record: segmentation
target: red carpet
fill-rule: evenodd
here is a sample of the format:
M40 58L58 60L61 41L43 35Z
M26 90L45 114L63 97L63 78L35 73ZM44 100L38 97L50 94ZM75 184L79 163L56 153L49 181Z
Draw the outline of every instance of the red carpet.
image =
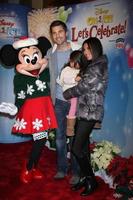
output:
M71 191L70 186L68 182L69 180L69 176L64 180L58 181L53 179L53 175L55 174L56 170L56 151L51 151L45 147L43 153L42 157L40 161L40 168L44 174L44 180L36 180L29 184L24 184L19 181L19 176L21 168L23 161L27 156L31 146L31 142L24 142L26 143L6 144L0 144L0 200L74 200L85 200L83 199L92 200L115 200L112 196L113 191L99 178L97 178L99 183L99 187L93 195L85 197L80 197L80 191L76 192Z

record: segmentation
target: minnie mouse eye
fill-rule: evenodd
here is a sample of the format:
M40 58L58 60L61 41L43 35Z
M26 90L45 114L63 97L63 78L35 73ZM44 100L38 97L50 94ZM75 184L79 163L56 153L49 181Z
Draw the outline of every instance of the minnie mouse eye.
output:
M33 56L33 59L37 61L39 57L38 54L39 53L35 53Z
M28 56L24 56L24 59L25 63L29 64L30 62L30 58Z

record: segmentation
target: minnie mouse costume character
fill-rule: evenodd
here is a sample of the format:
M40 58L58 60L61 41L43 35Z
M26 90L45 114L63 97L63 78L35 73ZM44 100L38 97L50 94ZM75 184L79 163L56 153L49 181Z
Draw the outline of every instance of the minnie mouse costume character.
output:
M44 57L47 51L51 46L50 42L44 37L37 38L39 39L31 38L23 38L19 40L14 42L13 45L6 45L1 48L0 53L0 57L3 64L7 66L15 65L16 73L14 79L15 104L18 108L18 112L16 116L16 120L13 126L12 131L14 134L18 133L33 136L33 144L31 152L27 161L25 161L24 166L21 173L20 178L23 183L28 183L34 179L32 178L39 179L43 178L43 174L37 167L45 142L48 136L48 130L50 129L57 128L57 123L53 106L52 101L50 96L49 81L49 72L47 67L47 61Z

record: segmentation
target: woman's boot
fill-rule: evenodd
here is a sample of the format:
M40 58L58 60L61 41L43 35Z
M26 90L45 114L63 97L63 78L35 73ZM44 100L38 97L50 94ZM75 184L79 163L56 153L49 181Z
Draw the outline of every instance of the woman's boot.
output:
M66 135L69 136L74 136L74 130L76 119L76 117L70 118L67 116L67 124Z
M81 193L80 195L83 196L87 196L94 192L98 186L98 184L95 178L96 177L88 177L90 176L86 177L84 187L85 185L85 188Z
M71 187L72 191L76 191L82 188L83 187L85 187L86 179L86 177L81 177L79 180L79 182Z

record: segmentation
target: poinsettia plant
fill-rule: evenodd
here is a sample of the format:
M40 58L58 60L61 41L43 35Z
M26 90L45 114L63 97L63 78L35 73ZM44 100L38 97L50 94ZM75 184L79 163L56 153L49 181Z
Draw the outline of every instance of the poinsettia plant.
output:
M133 169L132 171L133 163L133 155L128 158L120 156L121 151L119 147L111 142L105 141L103 141L98 143L94 142L90 145L91 152L92 164L95 174L101 177L105 182L109 184L110 187L115 189L114 197L117 199L132 199L133 195Z
M55 139L56 135L55 137L56 132L55 129L50 129L52 130L49 130L47 141L46 140L45 146L46 146L51 150L56 150L56 144Z
M121 152L120 148L116 145L115 146L112 142L106 141L101 141L103 142L94 143L94 144L91 154L91 163L95 173L97 171L104 169L102 170L106 170L112 159Z
M115 190L115 194L113 195L117 198L124 199L132 199L133 195L133 172L132 168L133 164L133 156L131 156L128 158L123 157L119 156L116 156L110 163L107 169L106 170L108 175L113 177L113 183Z
M106 170L106 171L109 176L113 176L114 178L114 184L123 186L124 185L129 185L130 181L132 181L133 179L133 156L131 156L128 158L123 157L119 156L115 156L111 161Z

